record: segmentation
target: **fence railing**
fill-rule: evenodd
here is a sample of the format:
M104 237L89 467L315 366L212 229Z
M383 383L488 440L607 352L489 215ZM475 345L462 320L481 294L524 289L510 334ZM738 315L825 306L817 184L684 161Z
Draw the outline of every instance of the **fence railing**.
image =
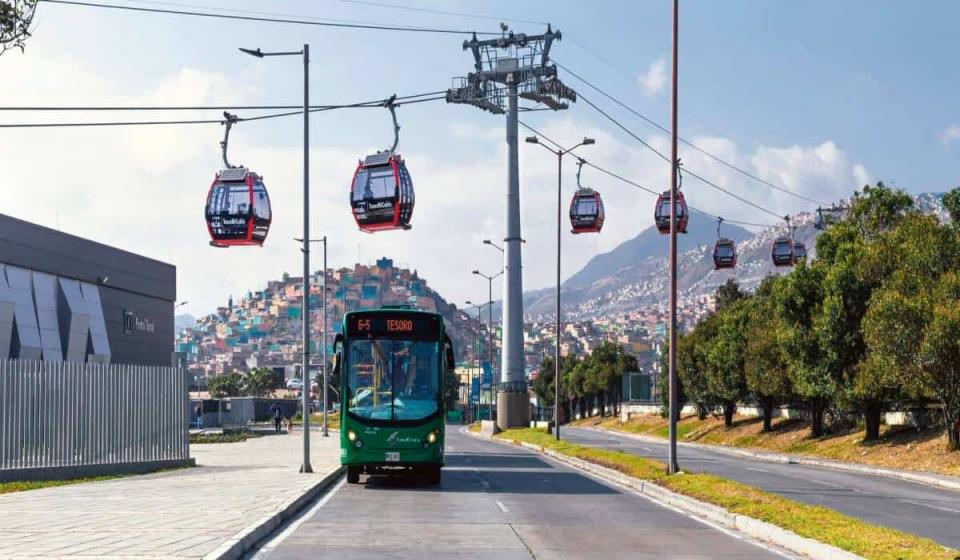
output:
M8 469L34 469L181 460L189 458L187 385L183 370L170 367L9 360L0 362L0 471Z

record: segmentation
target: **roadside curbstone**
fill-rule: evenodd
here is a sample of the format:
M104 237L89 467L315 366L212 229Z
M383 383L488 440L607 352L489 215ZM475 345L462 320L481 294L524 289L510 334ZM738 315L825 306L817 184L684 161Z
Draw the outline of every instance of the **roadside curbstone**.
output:
M341 477L345 468L341 466L316 482L298 496L292 497L278 506L275 511L262 517L236 534L209 553L204 556L204 560L235 560L243 557L258 544L284 523L295 516Z
M772 452L761 452L716 445L678 441L679 445L733 456L744 457L772 463L805 465L853 473L887 477L942 488L960 491L960 478L929 473L914 472L840 462ZM575 428L611 435L615 435L648 443L664 444L667 440L650 436L622 432L601 428L581 426Z
M513 442L493 437L484 437L465 430L468 435L510 446L519 446L549 457L578 469L589 473L621 486L626 487L656 502L675 508L693 516L739 532L757 541L768 543L815 560L864 560L859 556L833 546L804 537L775 525L743 515L732 513L724 508L677 493L651 482L628 476L618 471L577 458L564 455L537 445L524 442Z

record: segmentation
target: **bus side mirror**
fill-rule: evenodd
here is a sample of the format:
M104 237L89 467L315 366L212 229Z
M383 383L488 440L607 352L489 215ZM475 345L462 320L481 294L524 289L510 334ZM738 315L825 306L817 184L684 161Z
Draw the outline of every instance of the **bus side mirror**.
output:
M445 354L446 366L449 371L455 371L455 357L452 342L450 338L445 333L444 340Z
M338 376L340 372L340 366L343 341L343 335L338 333L335 337L333 347L334 354L333 369L333 374Z

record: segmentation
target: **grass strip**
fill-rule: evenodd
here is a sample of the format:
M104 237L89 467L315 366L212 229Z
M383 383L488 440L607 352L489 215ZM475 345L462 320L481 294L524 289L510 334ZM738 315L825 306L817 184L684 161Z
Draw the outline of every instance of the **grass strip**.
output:
M468 426L468 430L472 432L479 433L481 430L481 423L480 421L476 421Z
M209 444L232 443L240 442L254 438L263 437L259 434L248 430L239 430L220 433L196 433L190 434L189 441L190 444Z
M123 477L127 475L111 475L107 476L80 478L61 480L27 481L17 481L0 483L0 495L10 493L41 489L83 483L110 480Z
M70 485L111 480L136 476L143 476L147 474L155 474L183 469L192 467L171 467L147 473L106 475L93 477L86 477L57 480L25 481L0 482L0 495L10 493L34 490Z
M600 449L556 440L544 430L528 428L507 430L496 437L516 443L524 442L619 471L629 476L653 482L678 493L725 508L731 512L767 522L800 535L870 559L885 560L960 560L960 552L946 548L932 540L896 530L867 523L828 508L800 503L744 484L712 475L699 473L687 473L670 476L666 474L666 464L620 451Z

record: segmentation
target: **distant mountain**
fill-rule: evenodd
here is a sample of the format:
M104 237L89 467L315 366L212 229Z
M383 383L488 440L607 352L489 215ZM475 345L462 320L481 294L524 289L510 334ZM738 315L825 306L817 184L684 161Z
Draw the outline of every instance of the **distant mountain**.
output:
M579 271L562 284L562 299L565 312L577 312L584 303L600 298L634 284L653 283L647 291L656 292L659 278L666 279L667 254L669 245L669 236L661 235L655 227L651 226L632 239L625 241L609 252L595 256ZM686 253L708 245L711 249L717 238L716 222L694 214L689 222L686 234L678 235L678 254L682 256ZM531 317L553 316L556 304L554 289L547 289L525 293L525 314ZM722 235L740 243L754 237L750 231L736 225L724 224L720 231Z

